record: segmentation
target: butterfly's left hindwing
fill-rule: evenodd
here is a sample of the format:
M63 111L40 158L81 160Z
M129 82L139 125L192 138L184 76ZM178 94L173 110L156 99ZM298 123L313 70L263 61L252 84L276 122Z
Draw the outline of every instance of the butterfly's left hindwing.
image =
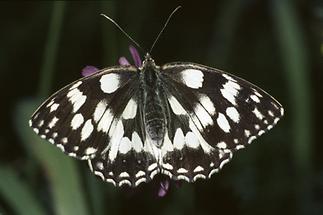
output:
M91 170L105 181L110 182L117 186L121 186L124 184L134 187L139 185L140 183L149 181L160 171L157 162L156 157L152 149L153 145L146 141L146 136L143 130L144 126L141 114L141 109L142 111L139 95L137 96L133 96L131 101L128 103L130 108L123 111L121 118L117 119L112 123L116 125L113 139L109 144L109 146L102 154L88 161Z
M114 127L114 118L119 117L137 88L138 83L137 68L131 66L125 67L117 66L102 70L90 76L82 78L68 85L57 92L44 102L32 116L30 121L30 125L37 134L44 139L55 145L68 155L81 159L87 159L92 158L99 154L106 149L110 141Z
M283 109L279 103L264 91L252 84L242 79L221 71L208 67L191 63L173 63L164 65L161 69L163 80L164 88L167 95L172 116L169 120L168 137L170 145L163 150L163 171L174 179L184 179L188 181L194 181L198 178L205 178L210 176L221 168L231 157L233 152L246 146L259 136L272 128L283 115Z

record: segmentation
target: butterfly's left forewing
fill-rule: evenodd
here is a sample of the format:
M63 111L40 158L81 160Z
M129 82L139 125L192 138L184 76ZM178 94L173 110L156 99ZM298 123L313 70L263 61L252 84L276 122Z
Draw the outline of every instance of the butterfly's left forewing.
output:
M175 179L184 179L188 181L194 181L198 178L204 178L209 177L220 169L224 163L228 162L232 156L233 152L244 147L249 144L255 139L274 126L283 114L283 109L279 103L268 94L254 85L242 79L216 69L192 63L171 63L161 67L164 87L171 113L169 120L168 132L164 144L168 142L173 146L163 149L163 171Z

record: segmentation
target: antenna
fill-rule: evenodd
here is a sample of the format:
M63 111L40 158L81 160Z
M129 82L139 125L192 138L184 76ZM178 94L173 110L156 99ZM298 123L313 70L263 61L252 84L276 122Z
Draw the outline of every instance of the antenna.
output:
M99 14L101 15L110 21L129 39L139 48L144 52L145 52L143 48L128 34L121 28L121 26L116 23L113 19L108 16L104 14Z
M107 19L115 25L125 36L129 39L139 48L144 52L145 52L143 48L128 34L123 29L120 25L116 23L113 19L103 13L99 15L101 15ZM153 43L149 52L150 54L153 49L158 40L165 29L174 13L182 7L180 6L179 6L175 8L169 16L160 32L159 33Z
M180 6L179 6L175 8L169 16L165 23L163 27L157 36L150 49L149 53L151 53L156 43L160 37L164 30L168 24L170 20L174 13L180 9L182 7Z

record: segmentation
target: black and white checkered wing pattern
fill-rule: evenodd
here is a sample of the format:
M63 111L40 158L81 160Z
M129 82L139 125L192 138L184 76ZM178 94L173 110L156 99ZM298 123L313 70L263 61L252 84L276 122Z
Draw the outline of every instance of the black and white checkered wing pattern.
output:
M242 79L215 69L191 63L171 63L158 68L148 54L144 66L140 68L129 66L117 66L102 70L95 74L78 80L61 89L44 102L33 115L30 121L30 125L38 135L58 147L67 155L88 161L90 169L101 178L118 186L125 184L133 187L151 180L158 173L165 174L176 180L185 180L191 182L201 178L208 178L229 161L236 150L243 148L276 124L283 114L283 109L277 101L261 89Z
M132 66L125 67L117 66L102 70L90 76L82 78L66 86L54 94L41 105L32 116L30 121L30 125L37 134L44 139L55 145L68 155L74 157L81 159L90 159L101 153L109 147L108 144L112 142L113 134L116 126L115 122L126 109L125 116L132 114L130 109L132 96L136 93L138 83L137 68Z
M216 69L192 63L171 63L163 66L161 69L163 76L164 89L167 95L170 111L169 125L162 151L163 162L162 167L165 174L169 175L176 180L183 179L189 181L194 181L199 178L207 178L220 169L226 163L231 159L233 152L245 147L258 137L273 127L283 115L283 108L277 101L264 91L252 84L242 79Z

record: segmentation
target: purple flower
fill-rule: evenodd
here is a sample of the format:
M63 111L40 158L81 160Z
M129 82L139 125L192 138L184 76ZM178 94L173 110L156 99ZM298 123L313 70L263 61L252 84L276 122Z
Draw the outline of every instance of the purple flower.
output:
M168 192L170 188L170 181L168 178L165 178L161 179L157 179L160 180L159 185L157 196L160 197L165 197ZM140 56L136 48L130 45L129 48L129 50L130 52L135 66L138 67L142 66L142 61ZM91 75L99 71L99 69L93 66L87 66L83 68L81 73L83 77ZM121 56L118 61L120 65L125 66L131 65L128 60L125 57Z
M120 65L124 65L125 66L130 65L130 64L126 58L124 57L120 57L118 61Z
M138 52L136 48L130 45L129 48L129 50L133 59L134 63L134 64L136 67L140 67L142 65L142 61ZM90 65L83 68L81 73L83 77L91 75L97 72L99 69L93 66L90 66ZM120 65L126 66L131 64L129 62L125 57L120 57L118 61Z
M91 75L97 72L99 69L93 66L87 66L83 68L81 73L83 77Z
M160 186L158 192L158 197L164 197L167 193L170 187L170 183L168 179L167 179L160 181Z
M140 67L142 65L142 61L140 56L136 48L130 45L129 48L129 50L131 54L132 58L134 62L134 64L136 67ZM120 57L119 60L119 64L122 65L130 65L129 61L124 57Z
M142 61L138 52L136 48L130 45L129 48L129 50L131 54L134 61L134 63L136 67L140 67L142 65Z

